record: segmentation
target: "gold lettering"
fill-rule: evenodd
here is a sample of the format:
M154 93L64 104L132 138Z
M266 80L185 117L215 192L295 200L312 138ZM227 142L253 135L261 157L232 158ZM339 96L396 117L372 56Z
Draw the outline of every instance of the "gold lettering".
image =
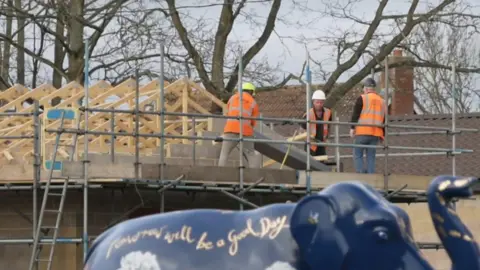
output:
M460 238L462 236L461 233L455 230L450 230L449 233L449 235L453 237Z
M118 238L112 241L109 246L107 251L106 258L108 259L113 251L127 245L133 244L144 238L152 238L162 240L170 244L180 241L190 244L195 244L197 250L211 250L215 248L225 248L228 244L228 251L229 255L233 256L237 254L240 246L241 241L249 237L261 239L267 238L273 241L281 233L283 229L288 228L287 216L274 217L276 218L264 217L257 221L254 221L250 218L246 220L245 227L230 230L227 235L226 239L222 238L212 241L208 240L208 231L204 231L200 233L200 237L196 238L192 234L193 228L183 224L180 229L167 231L167 226L164 226L159 229L150 229L139 231L135 233Z
M444 218L437 213L432 213L432 217L437 221L441 223L444 223Z
M440 237L444 238L447 237L447 234L445 230L441 225L437 225L437 230L440 236Z
M217 247L223 247L225 245L225 241L222 239L221 239L217 241L216 244Z
M159 229L153 229L140 231L132 235L125 236L115 240L111 243L107 252L106 258L108 259L113 249L118 249L122 247L124 245L128 245L136 242L141 238L143 238L147 236L153 236L157 239L161 237L163 231L166 226L164 226Z
M474 241L473 238L467 235L464 235L463 238L465 241L472 242Z
M260 220L261 226L261 238L265 237L268 233L269 238L271 239L275 239L280 233L285 226L285 224L287 219L286 215L282 217L276 218L277 219L273 220L267 218L263 218Z
M229 231L227 238L230 243L229 252L230 255L233 256L237 254L239 246L239 242L249 236L252 236L258 238L263 238L268 235L269 239L275 239L281 232L286 226L287 216L283 216L275 219L266 218L266 217L260 219L260 232L255 231L253 227L252 220L248 219L246 223L247 224L246 228L238 233L234 230Z
M450 180L447 180L443 181L443 182L439 184L438 189L439 191L443 191L448 187L451 185L451 181Z
M256 232L253 228L252 220L251 219L247 219L247 223L246 221L247 226L246 228L250 234L256 237L262 237L260 236L261 234Z
M469 185L467 184L471 181L470 180L469 178L465 178L463 179L459 179L454 181L454 185L457 187L463 187L467 185Z
M184 226L186 225L182 226L181 235L181 239L186 242L189 243L191 243L195 242L195 239L192 239L191 233L192 229L190 226Z
M179 232L167 232L165 235L164 240L165 240L170 244L174 242L174 241L179 239Z
M235 230L231 230L228 234L228 241L230 242L229 253L232 257L233 256L238 252L238 245L240 240L244 239L247 235L245 232L245 230L237 234L236 235ZM246 231L247 233L249 232L247 231Z
M446 203L443 197L437 192L435 194L438 200L441 205L446 205Z
M195 239L192 239L191 232L192 228L189 226L183 225L180 231L168 232L165 235L164 240L165 240L170 244L176 241L183 241L188 243L192 243L195 242Z
M212 242L207 240L206 241L208 233L207 232L203 232L199 240L198 241L196 248L198 250L210 250L214 247Z

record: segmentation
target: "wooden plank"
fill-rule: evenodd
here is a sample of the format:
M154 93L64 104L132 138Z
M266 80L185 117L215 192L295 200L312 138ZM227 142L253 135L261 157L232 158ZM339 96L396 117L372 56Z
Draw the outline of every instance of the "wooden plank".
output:
M182 97L182 113L188 113L188 101L189 97L188 92L188 86L186 85L183 86ZM189 134L188 133L188 117L186 116L182 116L182 135L185 136L191 135ZM186 139L182 139L182 143L184 144L188 144L190 140Z
M314 156L313 158L318 161L327 161L328 159L328 155L323 155L321 156Z
M6 108L21 104L25 98L30 97L39 100L40 104L44 106L44 110L70 107L77 110L80 106L77 101L82 98L84 94L83 87L76 82L72 82L57 89L50 85L45 84L31 91L19 91L12 88L3 93L3 97L9 101ZM193 112L208 113L208 108L202 108L198 99L207 100L223 106L226 105L202 88L185 77L170 84L166 83L165 91L169 94L166 98L166 109L170 112ZM101 81L90 88L91 99L90 103L92 107L105 108L110 108L128 103L131 110L134 108L135 88L135 82L132 78L113 87L106 82ZM32 117L9 117L0 122L0 126L6 125L1 131L3 135L33 134L33 125ZM17 163L21 161L13 153L20 153L24 154L33 150L33 139L28 139L10 141L0 146L0 158L7 160L11 155L15 158L12 162ZM168 121L174 122L179 120L178 124L166 126L166 133L174 135L188 134L192 133L191 117L167 116ZM148 98L142 101L140 105L146 105L152 102L159 102L158 80L154 80L141 87L140 91L142 98ZM91 113L89 120L89 126L91 130L110 130L110 113L100 113ZM141 117L141 132L148 133L159 133L158 116L148 116L156 121L145 121L145 117ZM105 142L110 136L97 136L89 135L92 140L89 145L91 149L106 151L109 143ZM155 138L142 138L141 143L142 147L141 152L157 152L160 140ZM123 123L117 122L116 128L132 131L133 126L132 115L116 113L116 119L125 119ZM117 136L115 143L116 149L133 149L127 152L134 153L133 148L124 147L124 140L130 147L134 146L132 137ZM211 120L197 119L195 128L196 132L212 129ZM42 145L49 145L55 138L55 133L42 132ZM58 120L52 120L43 124L46 129L58 129ZM73 138L72 134L62 134L61 144L65 144ZM51 107L52 98L62 98L61 104ZM49 159L51 153L50 148L43 150L44 159ZM168 143L182 143L181 139L167 139ZM30 112L34 109L30 107L17 109L23 112ZM106 99L113 95L119 96L119 100L110 101ZM195 87L195 99L191 98L192 87ZM77 143L80 151L83 144L83 139ZM190 140L183 140L183 142L190 144ZM80 121L82 126L83 116ZM7 127L12 124L15 127ZM209 124L204 123L206 120Z
M194 181L230 182L234 182L239 183L239 177L238 168L232 167L204 166L193 166L171 165L165 166L164 177L166 179L172 180L183 174L185 176L184 179ZM296 183L296 173L292 170L266 169L257 168L246 168L244 171L244 183L254 183L262 177L265 177L264 183L279 184L292 184ZM143 164L141 172L142 179L160 179L160 165L156 164Z
M307 137L306 132L296 135L295 136L296 130L294 134L292 137L291 137L286 140L290 142L293 141L307 140L306 139ZM315 137L311 136L312 139Z
M339 173L335 172L311 172L311 179L312 187L325 187L340 182L356 180L364 182L378 189L384 189L384 176L381 174L367 174L347 173L343 172ZM403 175L396 175L394 174L389 176L389 189L398 189L406 184L408 185L404 190L422 191L426 191L428 186L435 176L425 176ZM299 170L299 179L298 184L302 185L306 185L306 179L305 172Z
M0 92L0 100L6 101L7 102L3 104L7 104L28 92L28 89L22 85L16 84L4 91Z

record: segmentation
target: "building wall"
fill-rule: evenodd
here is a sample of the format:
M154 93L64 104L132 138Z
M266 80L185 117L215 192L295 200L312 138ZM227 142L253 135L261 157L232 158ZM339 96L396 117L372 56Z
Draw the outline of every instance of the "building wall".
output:
M113 192L106 190L91 190L89 200L90 206L89 217L89 232L92 236L97 235L103 231L104 227L133 207L142 203L146 206L128 216L133 217L158 212L160 208L159 195L154 192L147 192L138 193L133 189L123 192L117 191ZM32 211L32 205L31 194L27 193L16 194L12 192L5 192L0 196L0 200L5 207L0 208L0 238L27 238L32 236L31 224L14 211L19 210L30 218ZM221 195L199 193L194 197L185 193L172 192L165 195L166 211L175 210L172 205L178 208L192 207L193 203L199 208L207 208L221 205L226 209L238 209L238 203ZM75 191L69 191L63 220L60 232L60 237L80 237L82 233L83 217L83 193ZM416 241L427 242L440 242L434 231L426 203L418 203L416 204L399 204L402 208L406 210L410 216ZM0 244L0 269L27 269L31 253L31 247L25 244ZM53 269L62 269L81 270L83 258L82 246L71 244L57 244ZM476 237L480 238L480 224L475 220L480 214L480 201L460 201L456 206L459 215ZM450 269L451 263L444 250L423 250L425 255L437 270ZM257 195L249 198L253 202L261 205L289 199L296 200L292 197L275 199L268 197L261 199ZM41 196L39 196L39 207L41 202ZM54 222L51 218L48 222Z
M415 240L419 242L432 242L439 243L440 241L435 231L428 209L427 203L416 203L414 204L397 204L400 206L405 210L406 210L410 217L413 229ZM477 219L480 215L480 196L476 196L474 200L465 200L459 201L456 205L456 209L459 216L473 234L476 239L480 239L480 224ZM451 263L449 258L444 249L440 250L423 250L423 252L436 270L447 270L451 269Z

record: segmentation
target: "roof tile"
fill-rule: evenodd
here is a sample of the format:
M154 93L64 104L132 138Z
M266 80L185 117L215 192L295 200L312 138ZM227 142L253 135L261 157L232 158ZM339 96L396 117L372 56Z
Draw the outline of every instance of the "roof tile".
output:
M260 108L261 113L265 117L292 118L300 118L306 112L306 86L302 85L290 85L279 89L267 91L259 91L255 98ZM333 109L341 116L350 115L353 109L353 105L356 99L360 94L361 89L357 87L347 93L337 104ZM323 85L312 85L312 92L323 87ZM328 97L328 92L325 93Z
M452 174L452 157L444 153L437 155L430 155L433 151L415 150L389 149L389 154L402 153L407 156L389 156L388 159L389 174L424 175L431 176L445 174ZM452 137L446 134L425 134L430 132L425 130L398 128L389 128L389 133L396 133L403 132L399 135L392 135L387 138L389 146L444 148L452 148ZM456 175L480 176L480 166L477 164L480 159L480 133L476 132L464 132L456 135L456 148L473 150L473 153L464 153L456 156ZM413 116L390 117L390 125L400 125L423 126L451 128L452 117L449 115L411 115ZM456 124L456 128L478 128L480 125L480 113L457 115ZM274 127L274 130L286 137L292 136L297 125L282 125ZM344 125L339 127L340 142L350 144L354 141L347 136L349 127ZM349 172L354 172L353 161L353 157L346 157L341 159L344 166L344 171ZM383 174L384 170L384 157L377 157L376 162L376 172ZM353 151L351 147L340 147L340 156L348 155L352 155ZM335 156L335 147L328 147L327 150L328 155ZM384 150L377 149L377 154L384 154ZM347 117L342 117L340 121L349 121ZM416 132L416 134L405 134L405 132ZM334 135L332 132L331 141L333 142ZM422 131L424 134L417 134Z

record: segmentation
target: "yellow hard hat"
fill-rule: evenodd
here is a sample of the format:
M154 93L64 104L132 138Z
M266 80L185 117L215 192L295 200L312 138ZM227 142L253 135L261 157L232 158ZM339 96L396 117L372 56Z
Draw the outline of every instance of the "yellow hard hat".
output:
M253 91L255 92L256 88L252 83L248 82L244 83L242 85L242 90Z

